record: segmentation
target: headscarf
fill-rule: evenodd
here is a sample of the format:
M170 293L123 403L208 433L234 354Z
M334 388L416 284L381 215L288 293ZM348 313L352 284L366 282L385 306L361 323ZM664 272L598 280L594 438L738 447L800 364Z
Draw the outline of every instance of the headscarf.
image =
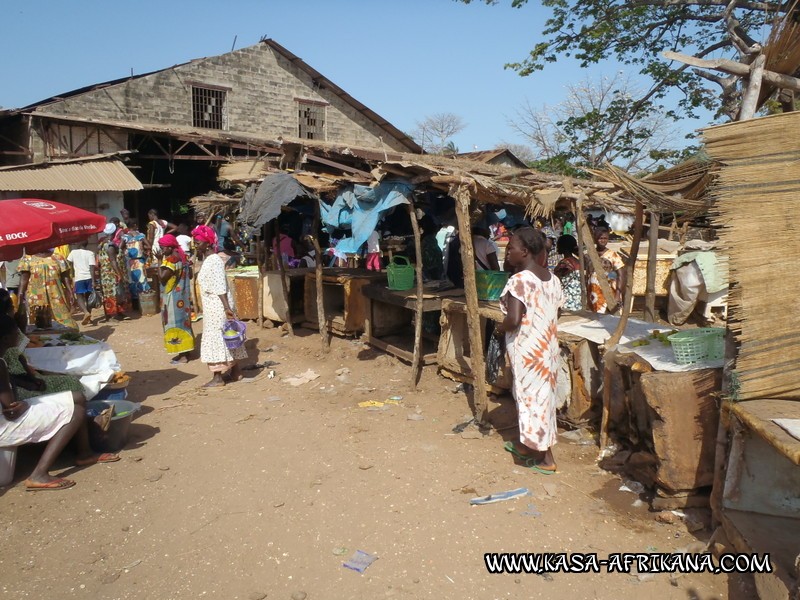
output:
M206 242L210 244L212 248L216 249L217 239L215 231L211 227L204 225L198 225L192 232L192 236L195 241L202 242Z
M165 248L170 247L175 249L182 263L186 263L186 257L184 252L180 246L175 236L171 234L166 234L158 239L159 247Z

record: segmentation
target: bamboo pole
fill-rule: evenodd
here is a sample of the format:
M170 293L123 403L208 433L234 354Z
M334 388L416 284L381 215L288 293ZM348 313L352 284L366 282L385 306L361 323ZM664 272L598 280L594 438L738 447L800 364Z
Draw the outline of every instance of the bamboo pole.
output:
M632 304L633 274L640 244L643 226L643 218L644 208L642 203L637 200L636 205L634 228L634 235L628 263L626 266L626 286L623 298L623 308L621 317L616 330L606 343L606 350L613 348L617 345L625 329L630 315Z
M653 210L650 213L648 245L647 272L646 281L645 304L645 310L644 315L645 321L652 322L656 322L655 301L656 293L655 286L655 282L657 266L658 238L660 215Z
M412 368L411 389L416 389L421 373L420 367L422 350L423 295L422 262L421 235L416 213L413 203L408 203L408 210L414 236L414 240L416 256L416 263L415 267L416 277L416 293L415 316L414 339L412 363Z
M275 243L277 250L277 256L278 268L280 275L282 292L286 306L285 321L287 331L290 337L294 336L287 278L286 269L280 247L280 231L277 217L274 222L274 231Z
M470 207L470 194L466 187L458 186L453 196L456 201L456 213L461 244L460 249L464 274L464 290L466 298L466 312L471 352L471 366L474 382L474 402L476 422L480 424L484 423L488 399L485 377L485 363L476 282L474 250L472 240L469 211Z
M586 222L585 217L581 211L576 217L584 240L589 240L586 245L586 250L588 255L594 272L597 276L598 282L606 301L608 312L613 312L617 306L618 303L615 296L612 292L607 275L602 266L602 261L595 247L594 241L594 237Z
M578 220L577 214L583 212L583 203L582 199L573 200L573 214L575 214L576 224L576 230L578 250L578 256L581 268L580 273L581 295L581 308L586 310L588 306L588 300L585 258L583 245L584 241L584 237L582 234L581 228L577 226Z
M311 238L315 250L316 258L315 274L316 284L316 290L317 312L320 334L322 339L322 348L324 353L330 352L330 337L325 316L323 296L323 255L319 243L318 238L321 222L319 201L313 200L314 209L313 234Z

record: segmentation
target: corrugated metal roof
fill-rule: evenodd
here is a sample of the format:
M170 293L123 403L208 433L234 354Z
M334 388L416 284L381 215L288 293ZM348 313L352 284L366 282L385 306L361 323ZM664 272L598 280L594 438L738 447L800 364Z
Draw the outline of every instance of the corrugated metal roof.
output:
M83 191L90 192L143 190L142 184L121 161L114 160L95 161L43 165L0 170L0 191Z

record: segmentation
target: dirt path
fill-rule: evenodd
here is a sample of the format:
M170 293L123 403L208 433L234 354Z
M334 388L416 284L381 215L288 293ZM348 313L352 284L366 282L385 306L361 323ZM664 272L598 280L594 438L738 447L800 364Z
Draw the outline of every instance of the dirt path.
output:
M61 492L26 493L21 483L36 459L37 448L21 449L14 484L0 490L0 585L2 598L218 598L222 599L457 598L719 598L737 595L725 576L607 574L489 575L484 565L485 552L597 552L603 557L612 552L676 551L698 540L682 526L656 523L646 506L634 507L635 495L619 491L619 479L595 466L596 448L560 442L555 450L561 472L551 478L536 474L513 462L498 434L472 439L451 431L470 414L464 393L453 393L454 384L426 369L418 392L408 392L408 367L355 341L335 339L329 356L320 355L318 336L303 330L293 339L251 326L251 356L259 348L258 360L275 360L277 377L269 380L266 372L218 391L197 391L209 374L199 360L174 369L161 349L159 319L150 317L114 325L89 328L88 334L109 340L132 379L129 398L142 404L120 463L75 470L68 455L62 458L60 473L74 478L79 485ZM531 496L484 506L470 506L469 498L521 487L530 488ZM343 562L357 549L380 557L362 574L342 567ZM311 369L321 377L296 388L283 381ZM399 404L362 409L357 403L403 396ZM343 367L351 373L335 375Z

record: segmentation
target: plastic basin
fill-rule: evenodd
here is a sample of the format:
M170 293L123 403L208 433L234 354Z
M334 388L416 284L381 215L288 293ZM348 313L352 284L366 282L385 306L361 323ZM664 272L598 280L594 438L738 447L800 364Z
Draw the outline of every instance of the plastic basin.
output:
M107 399L103 400L94 400L87 402L87 409L94 409L98 412L114 405L114 415L107 431L103 431L93 418L89 418L89 442L93 450L97 452L116 452L125 446L127 442L129 429L134 413L140 409L138 404L125 400L116 400Z

